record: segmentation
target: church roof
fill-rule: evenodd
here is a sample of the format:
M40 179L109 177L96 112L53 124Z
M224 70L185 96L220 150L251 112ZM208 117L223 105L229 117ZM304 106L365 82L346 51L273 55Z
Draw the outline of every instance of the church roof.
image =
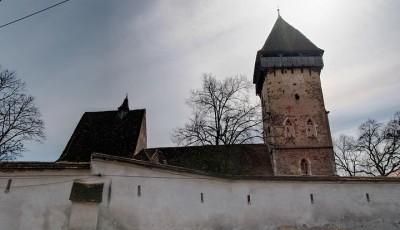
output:
M186 168L222 175L253 175L264 176L273 175L271 160L267 150L267 146L263 144L239 144L241 145L195 146L179 147L157 148L144 149L134 157L134 159L154 162L154 158L158 160L157 163Z
M315 45L305 36L298 30L285 21L280 15L278 17L264 45L260 51L263 55L268 56L299 56L297 55L306 56L321 56L324 51Z
M122 157L132 157L136 148L136 147L140 133L141 126L144 121L145 113L144 109L138 110L131 110L121 117L118 111L86 112L83 115L71 137L58 161L81 162L90 162L91 154L95 152Z
M324 51L311 42L311 41L298 30L288 23L279 15L263 47L257 52L253 80L256 85L256 93L260 94L261 91L266 69L271 68L275 68L312 67L321 69L323 66L322 56Z

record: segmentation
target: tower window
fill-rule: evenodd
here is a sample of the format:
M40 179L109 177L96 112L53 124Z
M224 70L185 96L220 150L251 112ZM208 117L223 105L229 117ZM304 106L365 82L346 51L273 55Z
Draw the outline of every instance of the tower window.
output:
M309 164L307 160L306 159L302 159L300 163L301 173L301 175L310 175L309 168Z
M300 96L297 94L295 94L295 99L298 100L300 99Z
M313 119L309 118L306 123L306 136L309 137L317 137L317 129L315 123L311 120Z
M290 139L295 137L295 130L294 125L293 125L291 120L287 118L286 118L284 122L284 132L285 138Z

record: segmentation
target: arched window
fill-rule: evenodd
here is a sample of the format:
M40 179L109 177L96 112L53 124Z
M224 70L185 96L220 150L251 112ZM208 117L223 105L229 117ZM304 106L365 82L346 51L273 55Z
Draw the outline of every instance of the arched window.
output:
M306 159L302 159L300 163L301 175L310 175L309 164L307 160Z
M306 136L309 137L317 137L317 129L315 124L311 118L309 118L306 123Z
M284 122L284 132L285 138L294 138L295 136L295 129L293 124L291 120L287 118L286 118Z

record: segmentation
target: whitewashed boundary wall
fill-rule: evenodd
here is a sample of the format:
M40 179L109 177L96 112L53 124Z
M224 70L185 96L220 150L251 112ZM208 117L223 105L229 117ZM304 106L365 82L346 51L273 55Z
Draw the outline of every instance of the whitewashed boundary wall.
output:
M130 229L141 230L176 230L180 229L201 230L257 230L332 230L336 229L353 230L383 229L388 230L400 229L400 179L372 180L360 178L356 180L332 179L294 179L290 177L232 179L207 176L165 166L153 166L146 163L142 164L131 160L120 160L103 156L93 158L90 170L77 170L1 172L0 185L2 190L0 194L0 229L14 230L37 229L96 229L103 230L107 229L124 230ZM73 181L79 179L80 183L91 185L102 183L101 202L70 200ZM6 191L9 178L13 180L10 189ZM47 177L47 174L56 174L60 176ZM27 177L34 174L38 176L34 178ZM74 174L78 176L65 176Z

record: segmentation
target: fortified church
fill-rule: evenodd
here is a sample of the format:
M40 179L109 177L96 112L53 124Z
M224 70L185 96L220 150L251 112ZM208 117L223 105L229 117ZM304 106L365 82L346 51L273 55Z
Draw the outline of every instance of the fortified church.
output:
M323 50L317 47L300 32L285 21L283 17L279 16L262 49L257 52L253 81L256 87L256 94L261 98L264 123L265 145L200 146L146 149L146 127L145 110L129 110L127 97L117 111L89 112L84 114L58 162L89 162L91 157L92 153L98 153L147 161L154 163L171 165L225 174L258 175L335 175L335 164L328 118L324 103L320 79L320 74L323 67ZM228 165L223 161L229 161Z
M0 162L0 183L4 192L0 194L0 229L134 229L153 230L168 229L223 230L227 229L300 230L400 229L400 180L396 178L340 177L336 175L334 156L328 116L324 103L320 77L323 66L323 51L279 15L264 45L256 54L253 80L257 94L261 101L265 144L147 148L146 113L144 109L130 111L127 97L116 111L85 112L57 162Z

